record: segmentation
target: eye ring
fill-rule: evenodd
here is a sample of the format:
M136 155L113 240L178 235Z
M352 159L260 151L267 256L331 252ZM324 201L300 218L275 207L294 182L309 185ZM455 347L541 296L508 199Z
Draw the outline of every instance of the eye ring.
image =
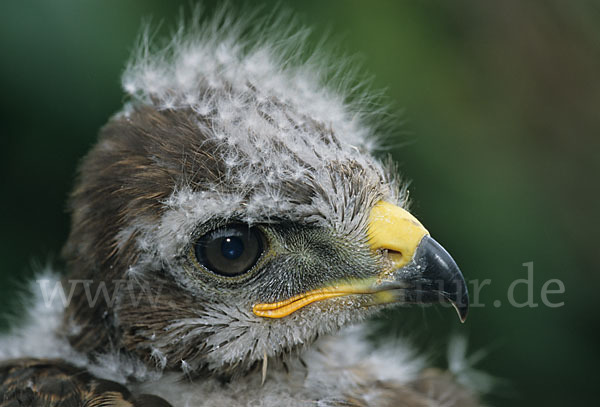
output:
M217 275L224 277L237 277L250 271L258 261L263 254L266 240L261 230L257 227L252 227L242 224L230 224L211 231L197 239L193 246L193 253L198 264Z

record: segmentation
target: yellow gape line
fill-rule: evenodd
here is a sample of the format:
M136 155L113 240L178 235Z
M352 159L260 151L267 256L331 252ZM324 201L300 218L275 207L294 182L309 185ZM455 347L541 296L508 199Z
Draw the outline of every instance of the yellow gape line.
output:
M369 289L365 283L361 281L354 285L350 284L321 288L304 293L279 302L258 304L254 305L253 310L254 314L261 317L280 318L287 316L299 309L314 302L326 299L356 294L365 294L369 293Z

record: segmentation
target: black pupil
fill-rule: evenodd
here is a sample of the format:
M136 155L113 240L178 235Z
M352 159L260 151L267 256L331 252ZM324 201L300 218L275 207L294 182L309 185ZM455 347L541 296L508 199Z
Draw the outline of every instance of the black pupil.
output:
M262 254L264 238L260 229L241 224L234 224L216 229L199 238L195 244L194 251L198 263L207 269L221 276L230 277L241 275L252 269Z
M223 255L228 259L233 260L237 259L243 254L244 250L244 244L241 238L234 236L224 238L221 244L221 251Z

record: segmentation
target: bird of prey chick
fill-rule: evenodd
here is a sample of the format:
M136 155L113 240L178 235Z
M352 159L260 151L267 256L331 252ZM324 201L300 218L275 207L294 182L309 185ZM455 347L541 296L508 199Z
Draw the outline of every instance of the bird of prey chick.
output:
M477 406L477 398L443 371L427 369L422 359L403 344L374 347L368 343L359 322L397 304L451 302L462 320L467 316L468 298L465 282L454 260L407 209L407 187L397 179L394 167L374 157L380 118L372 109L373 98L352 90L345 69L336 70L321 52L306 53L306 30L295 28L286 17L244 20L225 7L208 18L195 14L191 23L180 27L168 43L156 46L143 34L121 80L129 102L101 130L98 141L82 162L70 201L71 231L63 252L66 272L61 276L49 272L38 279L25 321L0 339L0 406L318 406L322 407Z

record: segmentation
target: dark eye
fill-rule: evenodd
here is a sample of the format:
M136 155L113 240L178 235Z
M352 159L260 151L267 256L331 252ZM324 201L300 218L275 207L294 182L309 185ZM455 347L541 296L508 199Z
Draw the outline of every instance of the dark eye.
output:
M230 277L241 275L250 270L259 259L263 251L265 238L259 229L245 225L237 224L233 224L212 231L199 238L195 244L194 249L197 261L203 266L215 273L223 276Z

